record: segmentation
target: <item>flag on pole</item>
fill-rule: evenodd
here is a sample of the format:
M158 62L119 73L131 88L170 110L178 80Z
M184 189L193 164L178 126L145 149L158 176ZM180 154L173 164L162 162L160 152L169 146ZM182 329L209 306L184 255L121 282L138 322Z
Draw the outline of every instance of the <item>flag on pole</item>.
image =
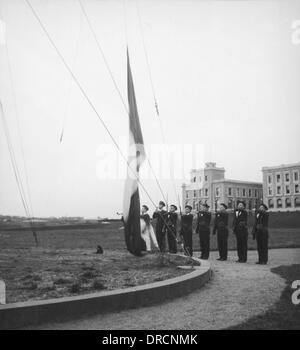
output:
M125 240L128 251L135 255L141 255L142 245L140 222L140 203L138 182L139 176L139 169L145 158L145 152L143 138L138 113L132 75L130 64L128 49L127 50L127 85L128 93L129 115L129 144L128 159L127 178L125 184L123 211L123 216L125 232Z

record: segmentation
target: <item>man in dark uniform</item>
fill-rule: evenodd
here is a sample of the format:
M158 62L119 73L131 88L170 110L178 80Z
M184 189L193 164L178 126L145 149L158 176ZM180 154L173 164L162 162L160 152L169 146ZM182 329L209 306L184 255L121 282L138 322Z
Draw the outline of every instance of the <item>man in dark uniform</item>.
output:
M192 233L193 215L191 212L192 208L190 205L186 205L185 208L185 214L181 214L181 229L180 233L182 237L183 241L184 249L186 255L192 256L193 254L192 245L193 247L192 237Z
M238 208L234 211L233 226L233 232L236 236L237 246L238 259L237 262L242 263L246 263L247 261L247 243L248 239L247 218L247 213L245 209L245 203L239 200L238 204Z
M176 237L177 233L177 220L178 216L176 212L177 208L174 204L170 206L170 211L167 213L166 224L167 239L168 241L169 252L172 253L176 254L177 252L177 241Z
M208 259L209 257L210 245L210 230L211 214L212 213L208 212L209 207L206 203L200 205L200 211L198 212L197 219L197 226L196 231L199 235L200 245L201 255L200 259Z
M255 214L255 221L254 226L252 231L253 239L256 239L257 243L257 248L259 260L258 260L257 264L267 264L268 260L268 220L269 216L268 211L267 213L268 208L265 204L261 204L258 210Z
M220 256L218 260L222 261L226 261L227 260L228 248L228 213L226 212L227 208L227 207L224 203L220 203L220 208L216 214L213 231L214 236L217 232L217 240L218 244L219 256Z
M168 214L166 210L164 210L165 204L162 200L161 202L160 200L158 208L156 210L153 214L153 219L157 219L156 224L155 230L156 236L160 251L163 252L165 251L165 240L166 230L165 223L167 218L167 214Z

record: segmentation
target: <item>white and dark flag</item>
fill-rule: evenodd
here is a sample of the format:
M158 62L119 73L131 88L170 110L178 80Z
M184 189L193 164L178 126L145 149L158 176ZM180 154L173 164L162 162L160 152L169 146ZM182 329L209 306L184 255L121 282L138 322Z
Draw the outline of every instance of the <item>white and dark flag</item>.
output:
M142 242L140 224L140 203L138 182L139 176L139 170L141 165L145 158L145 152L143 138L138 113L134 88L130 64L128 49L127 50L127 83L128 93L129 115L129 144L128 159L127 178L125 184L125 188L123 208L123 215L125 230L125 240L127 248L133 255L140 255L142 248Z

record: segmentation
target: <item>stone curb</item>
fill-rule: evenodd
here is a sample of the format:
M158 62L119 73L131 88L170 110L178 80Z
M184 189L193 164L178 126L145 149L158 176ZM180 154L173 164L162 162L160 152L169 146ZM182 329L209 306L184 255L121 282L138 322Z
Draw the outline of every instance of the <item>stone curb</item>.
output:
M0 305L0 329L12 329L19 328L30 325L35 325L44 323L65 321L83 317L89 315L98 314L146 306L185 295L203 286L211 277L211 268L209 262L194 258L201 262L201 266L196 266L192 272L181 276L165 280L144 285L111 291L106 291L70 297L59 298L37 301L32 301Z

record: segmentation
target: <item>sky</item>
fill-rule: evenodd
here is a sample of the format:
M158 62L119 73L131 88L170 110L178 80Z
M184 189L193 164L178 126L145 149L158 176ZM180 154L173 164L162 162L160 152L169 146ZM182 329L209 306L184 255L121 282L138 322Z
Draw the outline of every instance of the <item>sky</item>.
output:
M262 181L261 167L299 162L300 98L300 36L298 32L300 16L300 0L220 1L162 0L147 1L139 0L81 0L121 95L121 99L114 85L77 0L29 0L52 39L122 151L126 156L128 135L128 118L122 100L127 104L126 59L126 45L128 44L139 114L147 153L165 198L174 204L181 193L181 183L189 181L189 169L203 167L205 162L212 161L226 169L226 178L253 181ZM122 209L125 172L126 168L103 125L81 93L24 0L0 0L0 19L5 25L5 43L0 42L0 97L23 182L35 216L56 216L115 217ZM23 215L24 211L15 179L1 120L0 133L0 214ZM146 160L142 183L148 195L141 188L141 201L153 209L153 203L163 198L155 178L149 178ZM150 79L150 72L161 117L156 116ZM149 62L149 71L143 47L143 37ZM59 138L64 124L64 135L61 143ZM167 172L174 167L176 173L172 176ZM138 8L140 14L141 28L139 23Z

